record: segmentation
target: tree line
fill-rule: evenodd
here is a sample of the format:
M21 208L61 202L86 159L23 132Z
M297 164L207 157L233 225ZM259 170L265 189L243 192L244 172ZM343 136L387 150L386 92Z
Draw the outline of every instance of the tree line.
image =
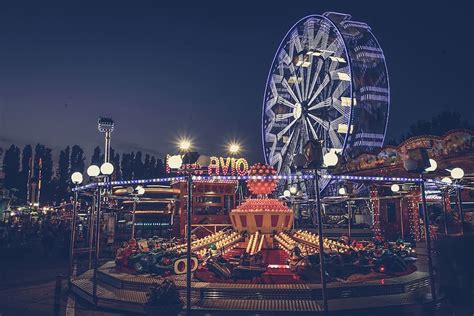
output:
M70 197L72 184L70 180L71 173L78 171L84 174L86 166L86 160L83 149L79 145L68 146L60 151L59 157L55 169L51 149L42 144L37 144L34 148L30 145L24 146L22 150L17 145L12 145L5 151L3 161L4 182L3 187L9 190L20 203L27 202L29 192L28 183L32 184L37 187L41 181L40 204L57 204ZM165 176L165 167L162 160L148 153L144 154L140 151L120 154L111 148L110 161L115 168L112 180L153 178ZM105 158L98 145L94 150L89 163L101 166Z
M410 125L405 133L401 133L400 138L391 138L384 143L387 145L397 145L410 138L416 136L426 135L441 136L452 130L459 129L463 129L474 130L474 124L461 115L461 113L454 111L443 111L433 116L430 120L421 119Z

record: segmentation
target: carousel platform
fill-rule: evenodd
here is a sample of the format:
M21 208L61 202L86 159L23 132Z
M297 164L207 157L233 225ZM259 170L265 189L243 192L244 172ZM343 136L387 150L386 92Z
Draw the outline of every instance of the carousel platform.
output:
M192 295L193 309L204 311L222 311L226 310L258 312L287 312L291 311L310 312L316 312L321 310L320 306L322 294L320 284L251 284L217 283L192 281ZM423 297L429 290L429 278L426 272L416 271L408 275L386 279L360 282L334 282L327 285L329 304L331 310L342 310L376 308L382 306L414 305L422 303ZM144 305L146 300L146 292L153 283L160 283L164 278L157 276L144 274L140 275L133 275L115 269L115 263L111 261L100 267L98 273L97 305L103 308L140 313L145 313ZM93 284L92 269L83 274L70 280L71 290L77 295L94 305L92 292ZM183 301L185 301L186 276L172 276L180 291Z

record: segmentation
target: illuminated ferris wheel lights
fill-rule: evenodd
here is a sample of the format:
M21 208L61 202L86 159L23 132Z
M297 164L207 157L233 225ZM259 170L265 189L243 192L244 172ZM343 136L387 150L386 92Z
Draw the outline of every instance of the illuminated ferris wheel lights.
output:
M279 174L288 175L291 171L292 159L288 158L302 151L302 146L310 139L322 140L322 151L330 154L323 161L327 167L335 166L338 160L335 152L328 153L333 149L337 149L339 154L354 154L381 146L384 138L389 105L389 88L385 62L382 51L372 33L367 29L356 29L361 36L353 38L354 26L347 27L344 21L352 20L350 15L329 12L322 15L312 15L303 19L294 25L282 41L274 57L268 77L264 95L262 123L262 140L266 162L274 166ZM362 47L366 49L361 52L381 52L380 59L367 61L367 57L359 55ZM371 115L366 116L353 107L357 104L360 108L367 107ZM320 176L320 190L324 190L330 180Z

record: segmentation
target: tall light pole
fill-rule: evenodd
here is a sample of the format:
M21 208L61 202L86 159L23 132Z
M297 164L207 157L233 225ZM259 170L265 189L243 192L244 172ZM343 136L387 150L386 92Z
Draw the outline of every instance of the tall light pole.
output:
M112 118L106 117L99 117L98 120L98 128L99 132L104 133L105 138L104 151L104 163L110 162L110 158L111 138L111 133L113 132L114 128L114 122Z
M99 167L94 165L90 166L87 170L88 175L96 181L97 181L98 187L99 188L94 195L98 195L96 200L97 204L96 208L95 231L95 241L96 243L94 267L93 280L93 299L96 306L97 304L97 275L99 260L100 231L100 223L101 201L101 195L102 193L99 184L104 181L113 173L114 169L113 164L106 162ZM104 194L106 194L108 188L104 188Z
M78 196L78 192L77 188L79 184L81 184L83 180L83 175L79 172L74 172L71 176L71 180L75 186L74 197L73 212L71 222L70 246L70 251L69 256L70 262L69 269L70 273L70 277L72 277L74 273L74 249L75 245L76 225L77 210Z

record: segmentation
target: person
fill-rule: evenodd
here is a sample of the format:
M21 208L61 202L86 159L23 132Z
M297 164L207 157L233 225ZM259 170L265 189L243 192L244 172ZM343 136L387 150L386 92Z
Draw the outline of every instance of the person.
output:
M42 243L45 255L48 256L51 254L54 247L54 244L55 240L53 228L50 223L45 223L45 225L42 230Z

